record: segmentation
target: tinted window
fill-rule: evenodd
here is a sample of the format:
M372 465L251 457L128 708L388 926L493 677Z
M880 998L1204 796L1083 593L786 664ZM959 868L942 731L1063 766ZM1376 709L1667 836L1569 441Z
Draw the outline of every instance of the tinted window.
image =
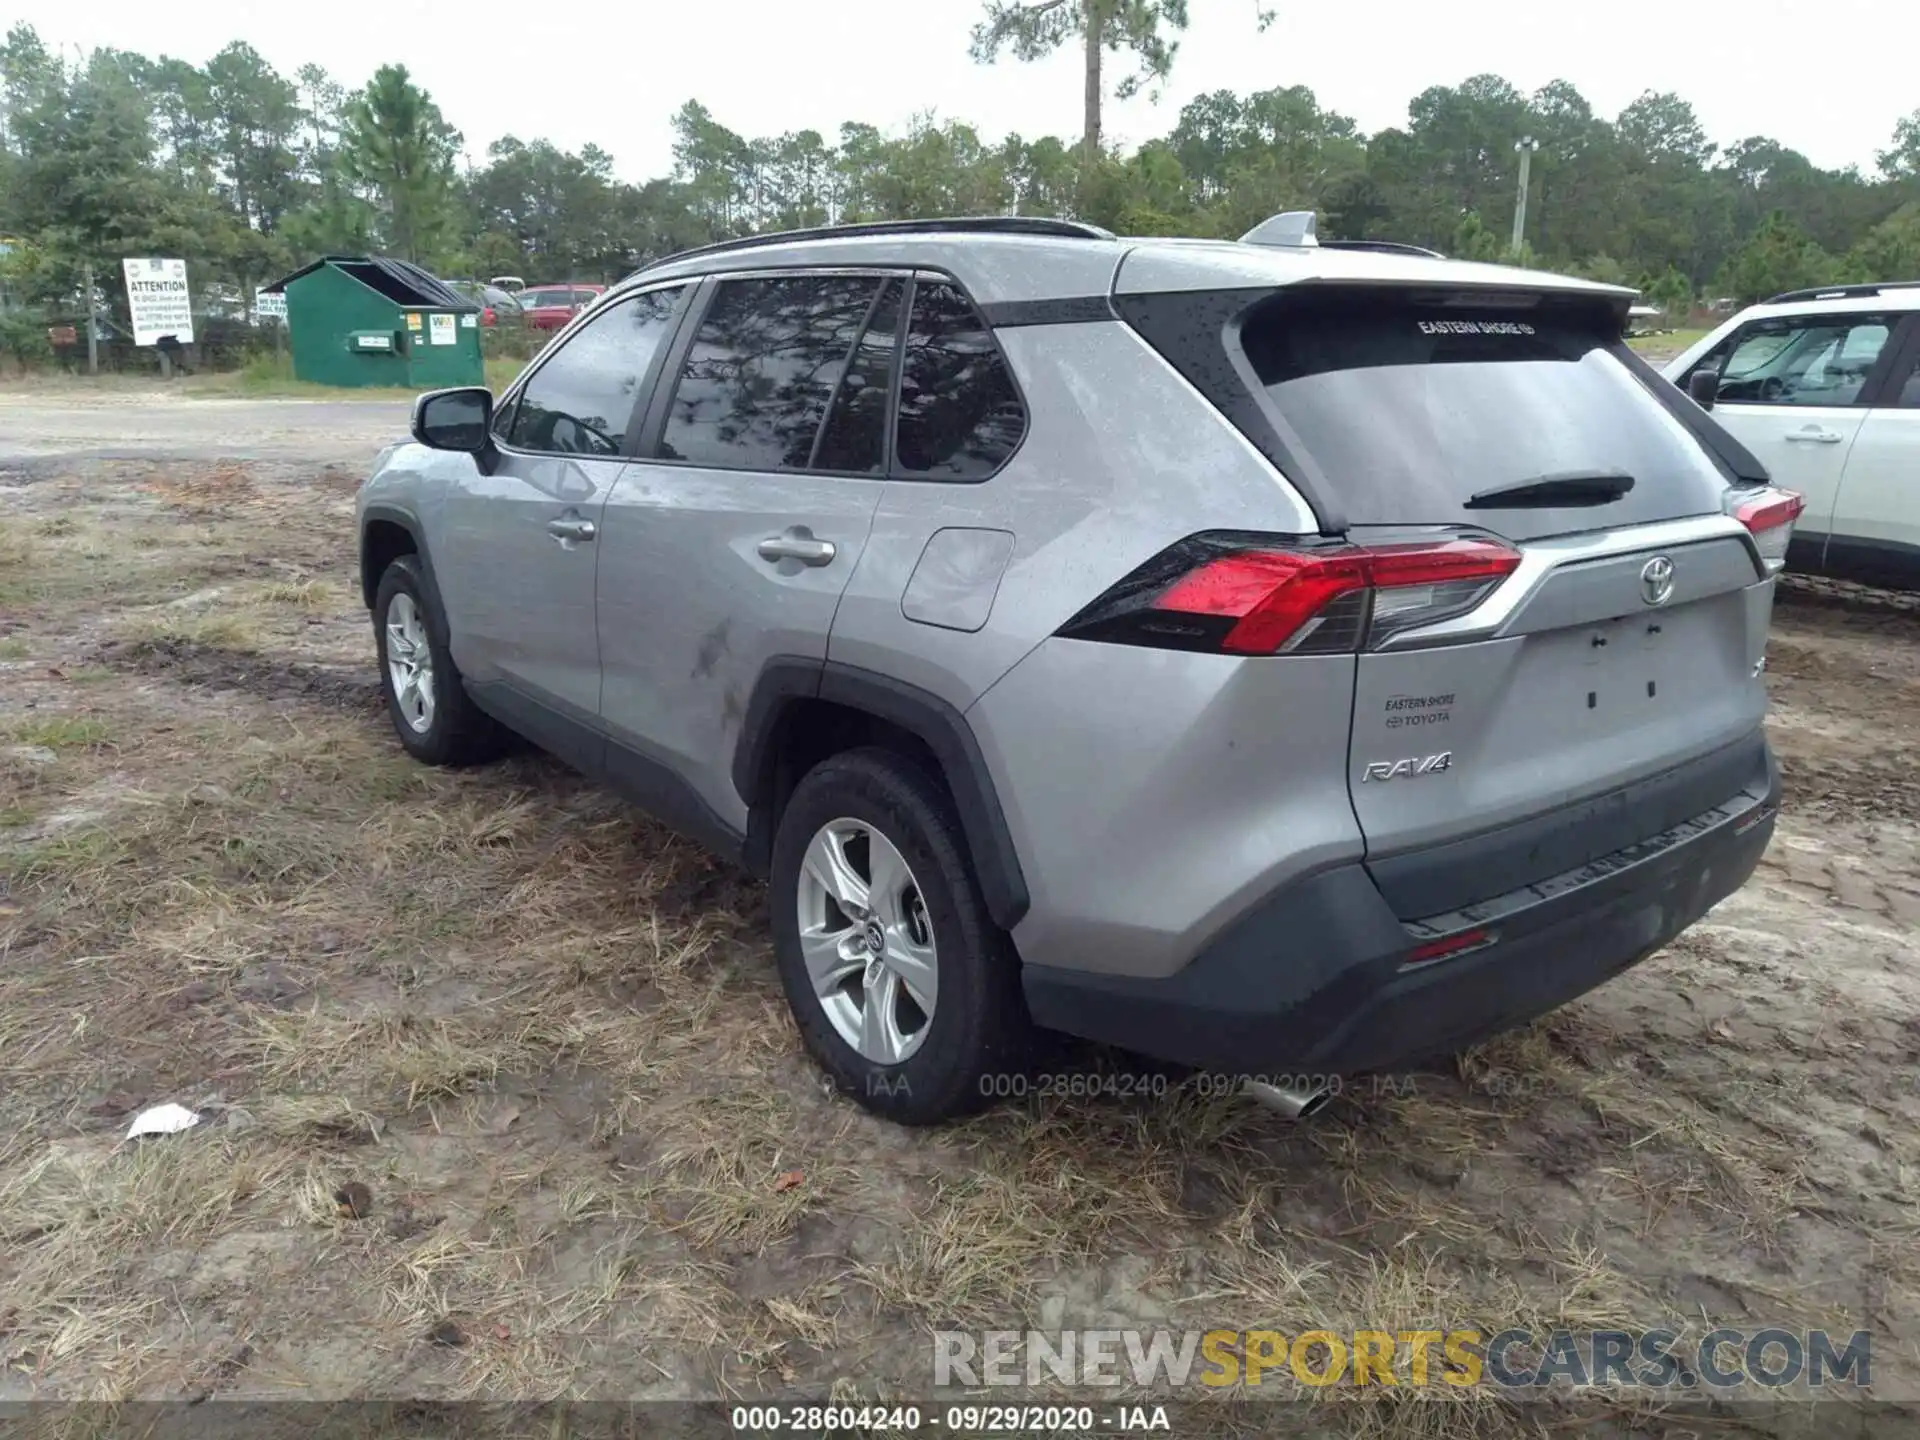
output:
M1717 368L1721 377L1716 398L1726 403L1814 406L1844 406L1856 403L1891 334L1892 318L1879 315L1829 315L1761 320L1744 327L1693 368Z
M812 468L860 473L878 473L885 464L884 442L904 281L888 281L874 306L873 315L847 369L818 442Z
M1920 362L1916 362L1915 366L1901 387L1894 402L1899 408L1920 408Z
M564 341L534 373L523 390L512 423L509 443L519 448L547 452L612 456L620 451L651 361L666 339L683 286L644 293L610 307Z
M522 304L529 308L548 308L568 305L570 292L562 291L527 291L522 294Z
M1245 353L1268 396L1352 523L1479 525L1519 539L1718 511L1726 480L1694 439L1612 352L1619 334L1603 317L1380 304L1321 305L1299 301L1259 309L1241 329ZM1632 490L1608 504L1549 508L1467 507L1474 494L1552 476L1623 472L1635 480Z
M903 363L895 458L896 471L956 481L982 478L997 469L1018 445L1026 427L1026 415L1011 377L987 327L964 295L952 285L916 283Z
M725 281L718 288L692 344L668 416L658 455L718 467L771 470L806 468L812 458L816 436L880 286L878 278L853 276L797 276Z
M572 291L572 303L577 307L583 308L590 305L598 298L599 292L588 289Z

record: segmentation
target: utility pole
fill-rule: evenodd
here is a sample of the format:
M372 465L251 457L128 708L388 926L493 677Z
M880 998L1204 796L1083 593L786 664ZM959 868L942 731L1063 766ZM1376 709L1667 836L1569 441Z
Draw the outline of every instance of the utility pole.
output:
M1515 142L1514 149L1520 156L1519 165L1518 193L1514 217L1510 250L1516 256L1520 253L1523 240L1526 213L1528 201L1531 157L1540 147L1538 140L1530 136L1526 136Z
M92 263L88 261L84 266L83 277L86 317L88 365L89 376L97 376L98 362L96 307L94 296Z

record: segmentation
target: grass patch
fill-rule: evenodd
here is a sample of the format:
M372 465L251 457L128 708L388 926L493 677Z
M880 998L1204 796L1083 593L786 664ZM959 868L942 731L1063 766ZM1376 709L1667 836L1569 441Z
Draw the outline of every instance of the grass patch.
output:
M1637 352L1676 357L1712 332L1707 328L1682 328L1664 333L1631 337L1627 343Z
M89 716L52 715L13 720L6 727L6 732L12 743L42 746L53 749L101 747L111 743L111 732L105 721Z
M305 611L323 611L335 608L336 588L320 578L300 581L271 582L261 588L260 598L270 604L286 606Z
M0 637L0 659L11 660L23 659L31 654L31 647L25 639L20 637Z
M141 616L122 628L127 640L149 643L174 642L232 650L257 651L267 642L255 618L244 613L222 611L213 613L184 612Z

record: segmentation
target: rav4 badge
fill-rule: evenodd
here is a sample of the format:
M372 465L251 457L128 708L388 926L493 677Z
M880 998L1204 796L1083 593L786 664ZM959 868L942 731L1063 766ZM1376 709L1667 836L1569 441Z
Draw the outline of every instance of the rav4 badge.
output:
M1422 777L1443 773L1451 769L1451 751L1423 757L1414 757L1391 761L1370 762L1365 769L1362 782L1385 781L1406 777Z

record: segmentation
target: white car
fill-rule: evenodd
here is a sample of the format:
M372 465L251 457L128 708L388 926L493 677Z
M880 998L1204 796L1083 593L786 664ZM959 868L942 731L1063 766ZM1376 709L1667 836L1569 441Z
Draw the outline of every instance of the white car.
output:
M1662 373L1701 403L1766 466L1775 484L1802 494L1807 505L1793 533L1787 568L1904 589L1920 589L1920 281L1831 287L1786 293L1738 313L1669 364Z

